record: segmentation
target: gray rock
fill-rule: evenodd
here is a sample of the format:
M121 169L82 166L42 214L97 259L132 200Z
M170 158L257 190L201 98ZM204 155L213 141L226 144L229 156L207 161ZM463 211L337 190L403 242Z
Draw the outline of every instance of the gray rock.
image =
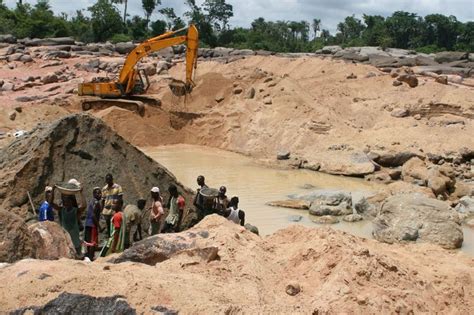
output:
M17 41L16 37L10 34L3 34L5 35L0 35L0 42L3 43L15 44Z
M127 54L129 53L135 48L135 44L134 44L130 42L120 42L116 44L114 48L116 52L117 52L120 54Z
M400 57L404 57L410 55L410 51L403 49L393 48L389 48L385 50L390 56L400 58Z
M240 87L235 87L233 91L234 96L235 95L238 95L242 93L243 91L244 90Z
M407 117L409 114L408 110L401 108L396 108L392 110L391 115L393 117L400 118Z
M7 60L9 61L7 62L19 61L23 55L23 53L14 53L10 55L9 55Z
M302 216L300 215L292 215L288 217L288 220L291 222L300 222L302 220Z
M373 222L374 225L373 234L376 239L382 242L391 243L408 241L425 242L436 244L448 249L452 249L461 247L463 240L463 235L458 214L447 204L441 201L427 197L421 194L406 194L402 195L396 195L388 198L382 205L379 213Z
M472 214L474 214L474 197L469 196L465 196L461 198L455 208L459 213L463 213L471 215Z
M363 46L365 47L360 47L359 54L365 56L370 56L368 57L375 56L384 56L388 57L389 55L388 53L383 50L379 47L367 46Z
M27 46L46 46L67 45L74 45L75 43L74 39L70 37L62 37L58 38L54 38L36 39L28 39L23 42Z
M423 56L416 56L415 58L416 66L435 66L439 64L432 58Z
M58 76L54 73L50 73L41 78L41 82L44 84L46 84L55 83L59 81Z
M347 222L355 222L363 220L363 217L361 215L357 214L349 214L351 215L347 215L343 217L343 220Z
M267 105L271 105L272 103L272 98L268 96L263 99L263 103Z
M58 296L43 306L32 306L20 309L14 310L11 314L19 315L34 314L111 314L132 315L136 315L136 310L129 305L123 296L97 297L81 294L63 292Z
M334 55L342 59L349 60L351 60L361 62L367 61L369 60L369 56L365 55L360 55L359 53L348 51L342 51L342 53L340 55L336 54Z
M245 227L245 229L257 235L259 235L259 229L255 226L249 223L246 223L244 227Z
M235 56L251 56L256 55L256 52L252 50L248 49L243 49L241 50L234 50L228 55Z
M402 166L402 165L413 157L418 157L419 155L415 153L406 151L402 152L378 152L379 156L378 158L374 159L375 162L380 165L384 167L395 167Z
M61 58L69 58L71 57L71 53L67 51L63 51L57 50L59 51L50 51L46 53L43 55L43 59L48 60L48 59Z
M336 205L329 203L324 200L317 200L312 203L309 210L309 214L316 216L322 216L327 215L336 216L352 214L353 210L350 202L341 202Z
M253 99L255 96L256 92L254 87L251 87L247 92L245 96L246 99Z
M8 116L10 120L14 121L16 119L17 113L16 111L13 111L9 113Z
M444 51L446 52L441 52L436 54L434 60L439 63L447 63L455 61L468 59L468 53L466 52Z
M325 215L323 216L311 216L311 221L318 224L335 224L340 222L340 221L337 217L329 215Z
M321 53L324 54L334 54L342 50L342 47L341 47L337 45L332 45L334 46L326 46L321 49Z
M371 55L370 57L369 55L369 60L370 64L376 67L393 67L397 65L398 59L393 57L387 56L375 55Z
M25 55L27 54L23 55L22 56L20 59L20 61L26 63L33 62L33 58L29 55Z
M16 88L15 87L14 83L10 82L4 82L1 88L2 91L12 91Z
M216 47L215 49L214 47L213 57L228 57L233 50L232 48Z
M445 74L448 75L459 75L464 77L468 77L473 75L473 74L470 68L465 68L453 67L445 65L437 65L433 66L423 66L411 68L415 74L421 74L423 75L431 73L435 73L439 75Z
M288 160L290 158L290 154L292 154L288 151L281 151L277 153L277 160Z

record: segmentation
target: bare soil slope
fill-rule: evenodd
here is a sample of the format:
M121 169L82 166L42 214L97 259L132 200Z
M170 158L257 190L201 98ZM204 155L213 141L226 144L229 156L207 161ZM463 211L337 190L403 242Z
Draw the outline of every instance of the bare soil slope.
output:
M177 241L194 240L192 248L177 252L169 259L154 266L128 262L117 264L102 261L90 264L71 260L49 261L24 260L12 265L3 265L0 270L0 310L7 311L29 306L40 306L55 298L62 292L79 293L100 297L120 295L139 313L150 313L158 306L184 314L221 313L299 313L303 314L314 313L432 313L436 312L466 314L474 312L474 261L463 254L446 251L432 245L389 245L362 239L329 229L312 229L299 226L291 226L263 239L218 216L210 216L193 229L174 235L163 236ZM202 248L216 247L218 256L208 262L198 255ZM191 237L199 232L203 237Z

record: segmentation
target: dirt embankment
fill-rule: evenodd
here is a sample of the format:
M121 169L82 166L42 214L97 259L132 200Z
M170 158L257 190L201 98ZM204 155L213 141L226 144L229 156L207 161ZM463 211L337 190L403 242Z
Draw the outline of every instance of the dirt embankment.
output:
M220 217L210 216L190 231L160 237L179 243L188 242L191 246L183 250L177 250L165 260L155 265L127 262L116 264L103 261L90 264L70 260L50 261L25 260L12 265L3 265L0 271L0 309L6 311L31 306L41 306L54 299L62 292L77 293L100 297L120 295L139 313L149 313L156 307L178 311L183 314L196 313L339 313L344 312L367 313L471 313L474 309L473 260L460 253L445 251L431 245L389 245L362 239L329 229L312 229L299 226L291 226L263 239ZM206 255L208 247L218 249L211 259Z

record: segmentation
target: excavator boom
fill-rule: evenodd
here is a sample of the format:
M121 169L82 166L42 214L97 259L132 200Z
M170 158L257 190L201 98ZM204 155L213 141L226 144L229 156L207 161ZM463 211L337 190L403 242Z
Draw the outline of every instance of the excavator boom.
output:
M174 80L174 85L169 86L176 95L176 87L181 85L184 89L184 93L189 93L195 85L192 79L194 70L197 66L198 36L198 31L194 24L188 27L175 31L170 31L163 34L147 40L143 42L133 49L127 56L117 81L113 82L92 82L79 84L78 91L78 95L83 96L96 96L102 98L131 98L135 95L145 93L149 86L148 78L145 72L137 70L136 66L139 61L150 54L165 48L185 43L187 47L186 52L186 77L185 82ZM177 35L186 30L187 30L187 35ZM90 103L84 108L89 108L93 107ZM102 100L101 104L105 103Z

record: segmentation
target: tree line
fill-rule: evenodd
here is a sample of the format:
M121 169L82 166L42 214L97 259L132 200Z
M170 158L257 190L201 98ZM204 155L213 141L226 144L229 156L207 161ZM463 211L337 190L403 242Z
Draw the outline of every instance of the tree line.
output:
M206 0L199 6L195 0L184 0L187 10L179 17L171 7L161 7L161 0L141 0L144 16L128 15L128 0L98 0L89 8L77 11L71 16L64 13L55 15L48 0L39 0L33 5L18 0L15 8L10 9L0 0L0 34L12 34L19 38L35 38L72 36L82 42L103 42L108 40L114 42L134 40L138 41L161 34L167 30L174 30L182 28L191 23L197 24L200 34L201 45L207 47L223 46L243 49L264 50L279 52L312 52L327 45L356 46L376 46L409 49L428 53L447 50L474 51L474 21L469 21L465 23L458 21L456 17L439 14L432 14L422 17L414 13L398 11L387 17L376 15L363 15L361 19L350 15L337 25L337 31L334 35L322 27L321 19L316 18L311 21L267 21L261 17L254 20L249 27L230 27L229 21L233 16L233 7L224 0ZM160 19L151 20L153 13L159 13Z

